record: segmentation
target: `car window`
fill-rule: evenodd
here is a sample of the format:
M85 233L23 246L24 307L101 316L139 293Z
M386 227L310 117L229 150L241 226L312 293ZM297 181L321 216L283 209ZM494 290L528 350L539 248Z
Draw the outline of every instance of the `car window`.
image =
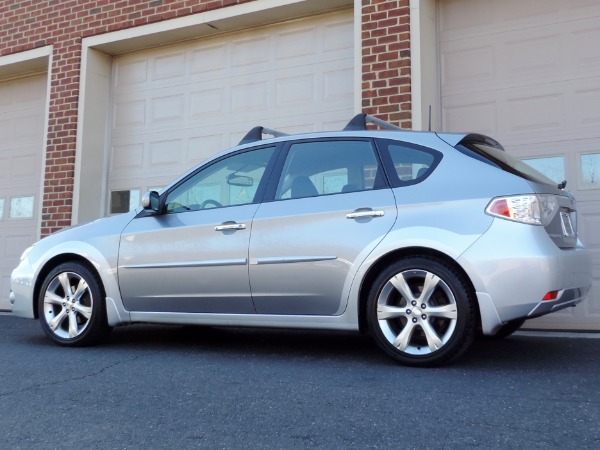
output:
M238 205L253 203L259 185L261 181L268 163L274 151L274 147L268 147L234 155L220 160L201 170L185 181L168 194L166 202L167 212L177 212Z
M417 183L429 175L433 170L441 158L441 154L430 149L415 145L391 140L381 140L377 143L388 151L394 169L391 175L391 182L396 186L407 185Z
M462 141L454 147L468 156L473 156L473 153L485 162L528 180L540 183L556 186L556 182L543 174L528 164L508 154L502 149L480 142Z
M285 162L274 199L300 198L369 190L381 187L385 184L373 147L369 141L339 141L302 142L291 145Z

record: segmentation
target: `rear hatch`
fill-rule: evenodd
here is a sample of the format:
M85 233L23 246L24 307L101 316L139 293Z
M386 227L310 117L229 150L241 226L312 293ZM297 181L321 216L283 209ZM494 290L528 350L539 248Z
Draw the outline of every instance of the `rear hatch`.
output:
M527 164L506 153L501 145L496 141L486 136L470 134L460 140L454 147L462 153L527 180L536 194L542 199L541 203L550 204L555 207L556 212L550 221L544 227L552 241L561 249L568 249L575 248L577 244L577 213L576 202L571 193L565 190L566 180L558 184Z

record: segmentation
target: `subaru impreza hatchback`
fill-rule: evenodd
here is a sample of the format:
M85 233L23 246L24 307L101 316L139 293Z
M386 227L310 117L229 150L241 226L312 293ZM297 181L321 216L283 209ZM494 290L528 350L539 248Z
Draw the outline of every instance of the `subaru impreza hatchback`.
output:
M148 192L139 209L53 234L26 249L12 275L11 308L15 316L40 319L43 330L58 345L81 346L98 343L115 326L138 323L183 324L353 330L370 333L383 351L405 365L434 366L455 360L469 348L476 334L504 336L516 330L525 320L578 304L591 289L591 257L578 240L576 202L569 192L530 167L506 154L498 142L481 135L405 131L361 113L342 131L290 136L258 126L249 132L239 145L197 166L159 192ZM369 121L384 129L370 130ZM263 133L276 137L264 140Z

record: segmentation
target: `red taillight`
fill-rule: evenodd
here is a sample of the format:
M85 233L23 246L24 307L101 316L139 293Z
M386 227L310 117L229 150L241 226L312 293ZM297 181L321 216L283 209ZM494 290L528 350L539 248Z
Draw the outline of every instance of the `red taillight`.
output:
M510 207L509 209L508 203L506 199L499 199L494 201L489 207L488 211L493 214L506 217L511 219Z
M558 296L558 292L560 291L550 291L543 297L542 301L555 300Z

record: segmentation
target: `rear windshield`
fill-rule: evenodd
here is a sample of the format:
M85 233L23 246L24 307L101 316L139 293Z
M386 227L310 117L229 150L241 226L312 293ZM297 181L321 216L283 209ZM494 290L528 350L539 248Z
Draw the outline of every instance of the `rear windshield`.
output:
M506 153L505 151L488 144L477 142L460 142L455 148L465 154L514 174L530 181L556 186L554 181L524 162Z

